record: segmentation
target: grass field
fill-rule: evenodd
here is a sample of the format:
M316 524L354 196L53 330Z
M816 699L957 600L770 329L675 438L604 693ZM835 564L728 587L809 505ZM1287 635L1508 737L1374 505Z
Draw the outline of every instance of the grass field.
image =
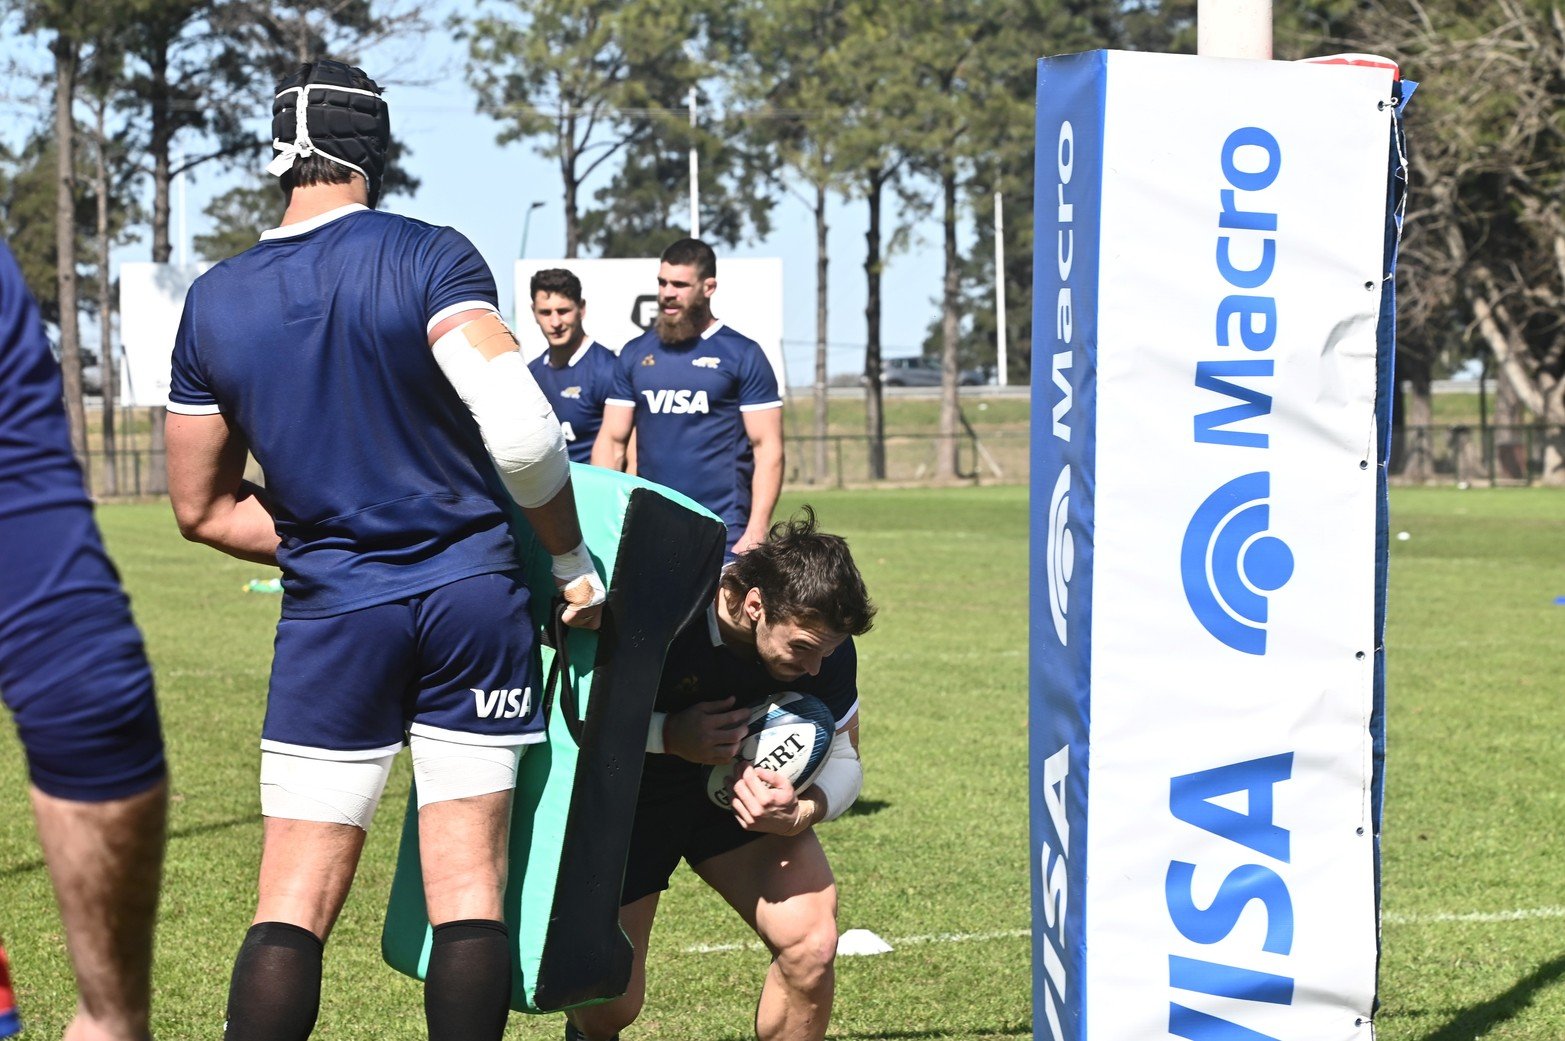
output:
M1559 1038L1565 1035L1565 784L1559 764L1565 713L1559 660L1565 629L1565 494L1543 490L1396 489L1392 524L1412 537L1392 544L1389 646L1390 764L1385 826L1384 945L1379 1026L1384 1041ZM859 808L822 831L842 888L842 926L870 928L898 948L888 956L841 959L833 1037L986 1039L1031 1036L1026 820L1026 491L1023 487L815 493L824 523L849 536L881 612L877 629L860 642L867 782ZM249 918L259 839L254 775L275 598L239 592L244 580L266 572L179 541L164 506L110 506L99 516L134 599L157 669L176 790L158 951L156 1027L160 1039L217 1038L231 960ZM699 949L745 943L747 930L686 872L664 903L653 943L648 1011L628 1038L746 1039L765 954L750 947L703 953ZM369 841L357 887L329 948L319 1038L417 1038L423 1036L418 987L380 964L377 943L408 777L401 762ZM58 1036L72 1001L61 939L32 835L19 750L8 726L0 736L0 921L32 1037ZM559 1038L559 1017L512 1017L511 1037Z

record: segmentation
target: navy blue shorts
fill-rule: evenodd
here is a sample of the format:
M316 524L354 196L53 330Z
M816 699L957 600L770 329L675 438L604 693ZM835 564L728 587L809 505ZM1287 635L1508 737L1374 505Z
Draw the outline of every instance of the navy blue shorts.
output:
M151 670L118 576L104 551L88 504L64 502L0 516L0 694L12 713L27 757L31 782L45 794L64 799L95 802L128 797L147 790L167 775ZM0 493L17 494L13 484Z
M647 756L637 803L621 896L622 907L645 896L666 890L681 858L693 867L709 859L763 837L762 833L743 830L732 810L718 807L707 797L705 783L708 767L684 761L672 755L656 754Z
M342 760L369 759L396 752L410 733L472 744L519 745L542 741L545 723L540 702L539 668L527 589L517 572L472 576L405 599L324 618L283 618L278 625L262 744L264 750Z

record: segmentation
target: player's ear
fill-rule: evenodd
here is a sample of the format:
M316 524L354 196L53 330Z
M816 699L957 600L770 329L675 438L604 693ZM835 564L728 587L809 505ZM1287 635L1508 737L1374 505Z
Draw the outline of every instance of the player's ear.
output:
M717 280L714 276L703 280L702 284L704 296L710 297L715 294L717 287Z
M765 611L760 589L752 586L745 594L742 606L745 618L753 623L758 622Z

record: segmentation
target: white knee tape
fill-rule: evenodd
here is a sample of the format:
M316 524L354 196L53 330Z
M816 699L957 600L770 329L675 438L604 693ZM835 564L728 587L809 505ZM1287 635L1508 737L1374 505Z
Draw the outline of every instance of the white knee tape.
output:
M263 750L260 779L262 812L265 816L288 819L352 825L367 830L388 779L395 753L368 760L343 761L311 758Z
M510 790L515 786L518 763L525 746L501 746L469 744L414 734L410 738L419 809L433 802L447 801Z

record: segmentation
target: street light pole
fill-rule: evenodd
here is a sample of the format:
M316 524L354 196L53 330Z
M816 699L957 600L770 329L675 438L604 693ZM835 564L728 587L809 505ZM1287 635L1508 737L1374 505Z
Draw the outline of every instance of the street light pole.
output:
M533 201L528 208L524 217L524 222L519 251L519 259L525 259L527 251L527 244L531 217L534 211L544 206L544 201Z

